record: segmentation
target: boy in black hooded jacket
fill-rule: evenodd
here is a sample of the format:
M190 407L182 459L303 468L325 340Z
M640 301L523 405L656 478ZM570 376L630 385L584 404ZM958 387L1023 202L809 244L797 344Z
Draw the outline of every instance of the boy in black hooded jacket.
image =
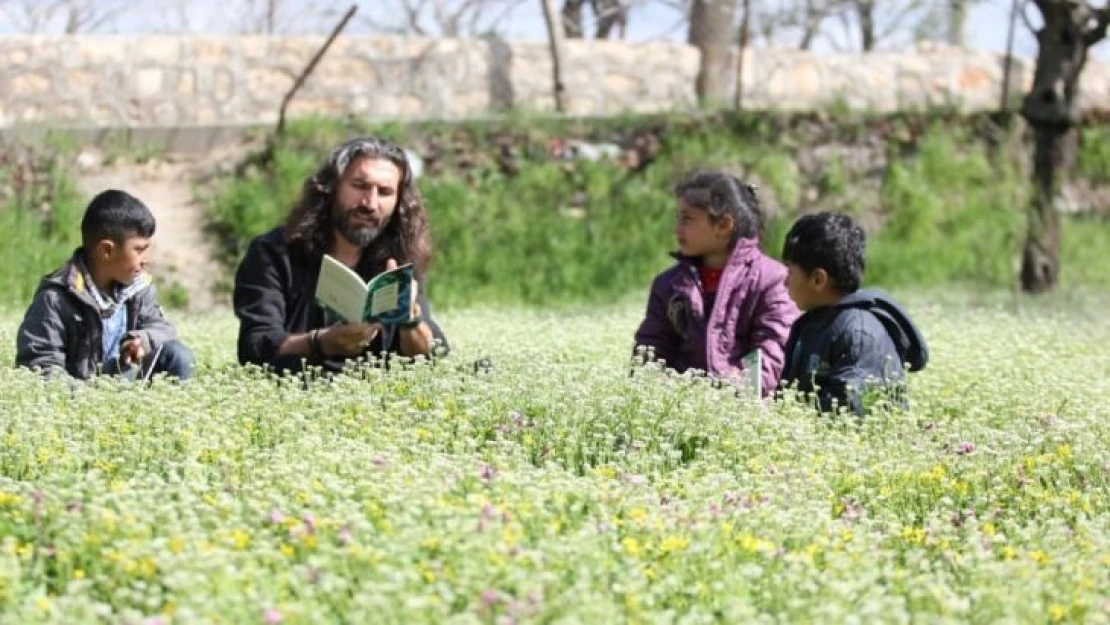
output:
M905 408L905 370L915 372L924 368L928 359L928 350L924 338L905 311L887 295L876 289L860 290L865 263L865 235L861 227L845 214L818 213L801 217L791 228L784 241L783 260L788 267L787 285L790 296L804 313L794 324L785 347L786 361L782 378L783 385L792 383L809 398L815 393L817 407L824 412L847 408L861 417L868 411L871 397L880 397Z

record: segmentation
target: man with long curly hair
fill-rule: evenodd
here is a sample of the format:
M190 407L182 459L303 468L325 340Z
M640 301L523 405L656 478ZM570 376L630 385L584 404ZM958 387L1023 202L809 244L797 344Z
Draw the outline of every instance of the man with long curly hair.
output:
M344 323L332 318L314 299L322 258L325 252L355 270L365 280L403 263L413 263L419 286L431 260L427 216L404 151L394 143L375 137L360 137L338 146L303 186L301 197L283 225L253 239L236 273L233 302L240 325L237 356L241 364L255 364L283 371L300 371L305 363L338 372L346 359L388 352L411 356L445 353L447 346L443 333L430 315L430 305L419 289L412 323L393 332L390 345L383 345L383 332L378 324Z

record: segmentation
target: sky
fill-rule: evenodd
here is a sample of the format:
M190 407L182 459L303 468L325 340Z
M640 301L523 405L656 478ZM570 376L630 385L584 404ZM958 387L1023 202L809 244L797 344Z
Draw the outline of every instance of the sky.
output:
M264 0L162 0L156 3L141 0L70 0L94 6L125 5L125 9L115 21L100 30L120 33L185 31L217 33L234 31L252 6L257 7L265 4ZM998 52L1005 52L1012 0L974 0L967 27L968 43L972 48ZM665 39L682 41L685 37L680 14L665 5L666 0L630 0L634 3L628 24L627 39L633 41ZM542 16L540 0L481 0L495 7L490 13L503 16L497 29L508 39L546 40L546 28ZM325 32L338 20L338 15L349 6L348 2L314 2L310 0L276 0L284 13L279 29ZM401 21L403 3L425 3L424 23L433 24L431 7L438 3L450 8L468 0L351 0L359 4L359 13L348 29L352 33L368 33L376 26L395 24ZM831 20L826 28L826 36L818 40L813 49L820 52L843 49L850 41L840 20ZM1032 57L1036 51L1035 41L1030 31L1019 22L1014 48L1017 55ZM20 19L0 15L0 35L19 30ZM0 6L44 5L48 0L0 0ZM791 0L750 0L755 10L765 9ZM1094 57L1110 60L1110 43L1104 42L1092 50ZM891 42L888 47L905 48L908 40ZM880 4L897 5L909 0L879 0ZM323 17L309 18L321 14L320 8L311 14L313 4L331 14ZM53 29L61 29L61 16L55 18ZM1035 21L1037 10L1030 6L1027 12ZM784 46L796 41L796 35L783 40ZM586 9L587 31L589 27L590 10ZM947 0L923 0L928 3L942 3Z

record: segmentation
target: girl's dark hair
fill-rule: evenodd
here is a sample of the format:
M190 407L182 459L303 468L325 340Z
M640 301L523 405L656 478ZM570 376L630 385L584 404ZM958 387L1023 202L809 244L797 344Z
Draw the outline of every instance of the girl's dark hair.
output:
M304 182L301 196L286 220L284 235L287 244L306 259L318 260L329 248L334 227L333 212L339 180L350 164L360 156L389 160L402 172L396 207L389 222L375 241L366 251L360 263L360 269L379 269L389 257L401 264L412 262L418 276L422 277L430 264L432 252L426 211L421 197L414 184L412 170L403 149L390 141L376 137L359 137L348 141L335 148L315 173Z
M696 172L686 177L675 189L676 197L692 207L707 211L712 219L716 220L726 216L731 217L734 223L732 244L741 238L762 238L764 224L764 218L756 187L749 183L744 183L734 176L718 172Z

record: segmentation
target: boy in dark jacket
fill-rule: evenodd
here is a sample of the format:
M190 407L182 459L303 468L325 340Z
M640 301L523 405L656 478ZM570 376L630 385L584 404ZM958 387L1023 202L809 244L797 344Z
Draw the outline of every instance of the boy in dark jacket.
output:
M833 213L819 213L802 217L792 227L785 239L783 255L788 271L786 283L790 296L804 313L792 327L786 346L787 359L782 380L783 384L796 383L796 388L809 396L814 392L820 411L832 411L845 406L860 417L868 411L868 397L878 394L895 404L904 406L905 369L916 372L924 368L929 357L924 338L906 313L886 294L874 289L860 290L865 263L865 233L849 216Z
M128 379L162 373L181 379L191 378L194 361L191 351L176 339L176 333L160 311L150 276L144 271L146 253L155 229L155 220L149 209L138 199L122 191L108 190L97 195L89 204L81 223L82 245L62 268L44 277L18 331L16 365L40 370L46 376L62 372L84 381L97 373L118 374Z

